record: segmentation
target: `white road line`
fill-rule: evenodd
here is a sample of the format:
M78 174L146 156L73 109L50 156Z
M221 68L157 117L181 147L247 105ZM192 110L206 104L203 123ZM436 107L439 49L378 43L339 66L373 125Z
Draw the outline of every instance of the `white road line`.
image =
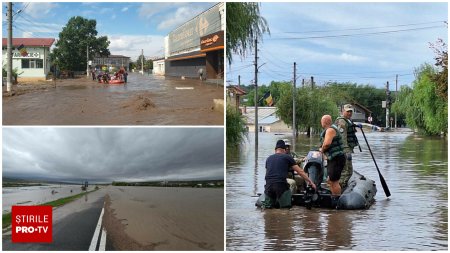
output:
M175 89L180 90L192 90L195 88L193 87L175 87Z
M106 245L106 239L107 233L105 229L106 228L102 228L102 232L100 241L99 250L100 251L105 251Z
M104 213L104 209L103 207L98 221L97 226L95 230L94 235L91 241L90 248L89 246L89 251L95 251L96 249L97 244L100 230L102 222L102 218Z

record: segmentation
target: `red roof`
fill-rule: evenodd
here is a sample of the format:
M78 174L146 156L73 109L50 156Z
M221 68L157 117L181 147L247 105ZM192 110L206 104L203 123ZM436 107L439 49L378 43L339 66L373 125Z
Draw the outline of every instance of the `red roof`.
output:
M21 45L22 43L24 46L33 47L41 47L45 46L46 47L50 47L55 41L55 39L53 38L13 38L12 44L13 42L13 47L17 47ZM2 38L2 46L6 47L7 45L7 40L6 38Z

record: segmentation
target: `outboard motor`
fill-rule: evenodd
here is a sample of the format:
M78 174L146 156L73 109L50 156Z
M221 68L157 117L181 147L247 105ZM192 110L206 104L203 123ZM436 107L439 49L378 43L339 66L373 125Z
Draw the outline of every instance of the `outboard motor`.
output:
M317 186L318 190L321 188L321 184L323 180L324 174L324 168L323 155L321 152L317 151L309 151L305 159L304 166L304 170L308 175L309 177L314 183Z

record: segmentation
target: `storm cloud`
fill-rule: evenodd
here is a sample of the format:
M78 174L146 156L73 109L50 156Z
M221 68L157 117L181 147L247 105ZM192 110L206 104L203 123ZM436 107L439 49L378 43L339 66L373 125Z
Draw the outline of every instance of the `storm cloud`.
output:
M165 128L7 128L3 129L3 177L46 178L65 180L71 180L86 179L94 181L114 181L176 180L211 179L224 179L224 134L223 128Z

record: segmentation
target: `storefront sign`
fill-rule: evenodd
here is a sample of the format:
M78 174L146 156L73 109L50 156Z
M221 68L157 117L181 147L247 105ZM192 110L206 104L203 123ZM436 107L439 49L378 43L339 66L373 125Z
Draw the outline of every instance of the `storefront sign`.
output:
M210 49L223 49L224 43L224 32L222 31L220 31L203 37L201 37L200 42L201 47L201 51L204 51Z
M173 31L169 35L169 50L171 55L181 52L185 50L194 48L199 46L199 41L201 37L221 30L221 26L220 5L218 4L210 9L189 21L184 24Z
M13 58L40 58L40 53L38 52L31 53L29 52L24 56L19 52L14 52L13 54Z

